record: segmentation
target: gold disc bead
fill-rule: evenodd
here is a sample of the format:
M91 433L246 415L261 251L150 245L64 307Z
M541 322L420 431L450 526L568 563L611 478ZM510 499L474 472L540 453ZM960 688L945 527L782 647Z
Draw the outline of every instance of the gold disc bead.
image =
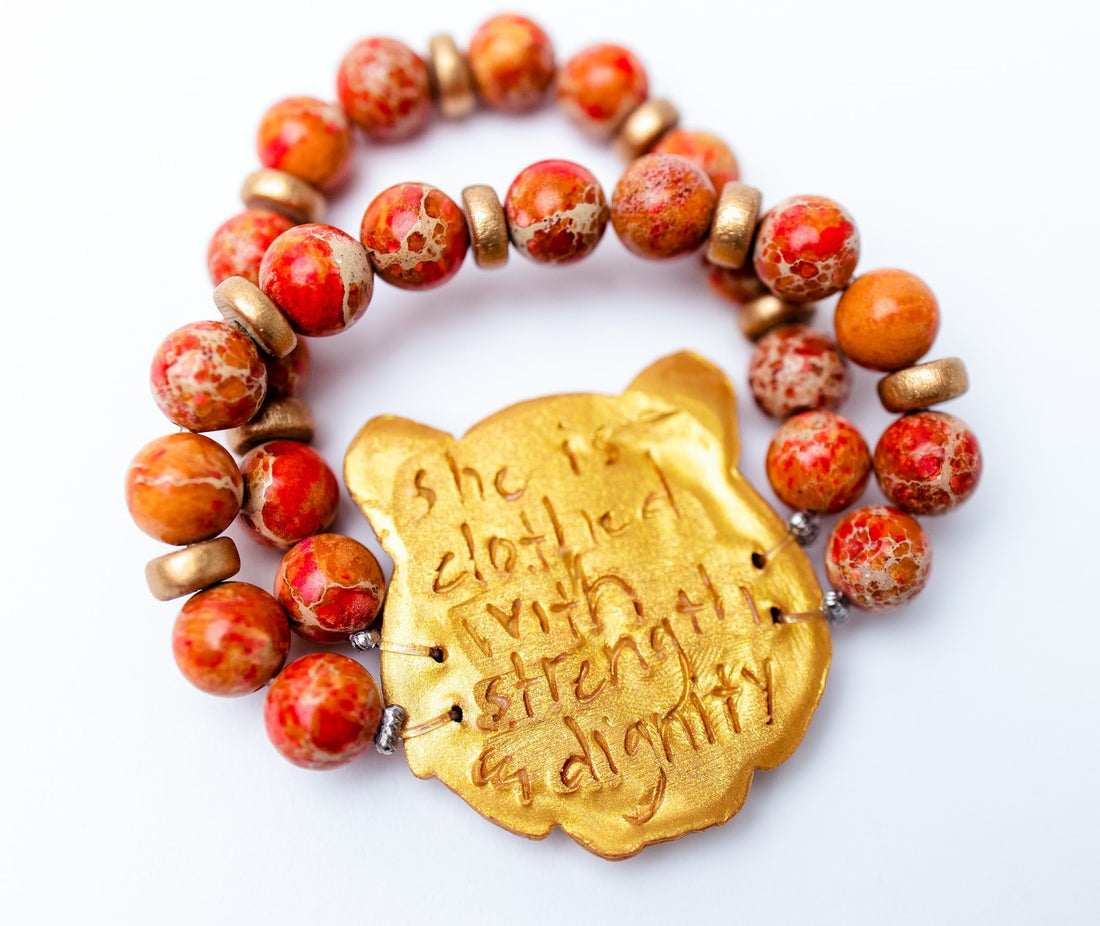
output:
M247 208L266 209L276 212L300 224L320 222L326 207L325 199L316 189L298 178L279 170L264 168L254 172L247 177L242 186L240 196Z
M237 327L250 337L265 353L278 358L285 357L293 351L298 343L297 336L282 311L252 282L242 277L236 276L225 279L213 290L213 299L224 319Z
M648 100L637 107L625 120L617 133L614 144L614 150L624 161L632 161L646 153L667 133L678 125L680 116L679 112L675 106L667 100L657 98Z
M241 563L237 547L231 538L223 536L188 546L151 560L145 567L146 580L151 593L159 600L166 601L188 595L232 577L240 570Z
M267 402L253 419L247 423L226 432L226 440L231 450L241 456L262 443L273 440L287 440L308 444L312 442L315 432L314 417L308 404L296 397L287 397Z
M883 378L878 385L880 400L888 412L902 413L924 408L947 401L962 395L968 390L969 382L965 366L960 358L946 358L912 366L895 372Z
M804 324L810 321L815 313L815 304L794 304L786 302L771 294L757 297L741 307L738 313L738 325L744 336L751 341L756 341L773 329L788 324Z
M461 119L472 113L476 106L476 95L472 76L468 63L450 35L441 34L432 37L429 42L428 70L433 95L443 116L449 119Z
M753 187L736 181L726 182L720 193L711 227L706 256L711 263L730 269L739 269L745 265L751 247L760 210L762 198L761 192Z
M474 260L478 267L485 269L497 269L507 265L509 242L508 226L503 208L495 191L487 185L471 185L462 190L462 199L469 229Z

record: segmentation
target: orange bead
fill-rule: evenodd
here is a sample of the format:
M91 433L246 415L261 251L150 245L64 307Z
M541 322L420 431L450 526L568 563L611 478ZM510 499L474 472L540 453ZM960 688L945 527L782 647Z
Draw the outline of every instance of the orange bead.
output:
M819 410L798 414L786 420L777 431L767 451L766 460L767 477L777 496L792 508L830 514L840 511L852 504L863 492L871 472L871 457L867 445L858 430L847 420L831 411Z
M627 49L617 45L601 44L582 50L565 64L558 76L556 91L557 100L571 120L583 129L596 137L608 137L614 133L630 112L646 99L648 94L647 76L639 60Z
M468 58L480 96L490 108L506 112L519 113L531 111L541 105L554 78L555 69L553 48L547 35L538 25L525 17L512 14L503 14L490 19L477 30L470 42Z
M725 183L740 180L739 164L732 150L723 140L708 132L676 128L664 135L652 149L653 153L673 154L685 157L702 167L713 183L716 193L720 194Z
M280 101L268 109L261 121L257 138L257 150L260 161L266 167L283 171L315 186L321 186L344 175L351 149L351 136L348 118L340 106L310 97L294 97Z
M938 330L939 314L937 299L927 285L913 274L898 269L884 269L870 272L858 277L841 296L836 309L834 321L837 340L841 349L855 363L874 370L892 371L911 366L930 349Z

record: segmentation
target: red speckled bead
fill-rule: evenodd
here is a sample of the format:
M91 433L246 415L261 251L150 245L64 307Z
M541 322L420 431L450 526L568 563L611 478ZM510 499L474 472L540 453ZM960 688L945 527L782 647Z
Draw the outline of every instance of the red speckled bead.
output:
M632 52L618 45L599 44L579 52L562 67L557 78L556 97L559 104L573 122L592 135L602 138L610 137L634 108L646 100L648 93L648 80L642 64Z
M287 612L294 630L310 641L326 643L344 642L349 634L369 627L378 615L383 597L385 584L382 570L371 551L350 537L334 534L320 534L301 541L285 554L275 578L275 594Z
M836 202L820 196L805 195L790 198L779 203L766 214L759 227L754 252L754 263L758 275L776 296L794 303L820 300L844 288L851 278L859 257L859 236L854 221L848 212Z
M216 286L229 277L240 276L258 285L260 264L267 249L277 237L294 226L294 222L278 213L261 209L247 209L225 221L214 233L207 249L207 265L212 282Z
M350 126L346 115L338 105L305 96L285 99L271 106L262 118L257 134L257 150L260 161L266 167L283 171L315 186L321 186L344 175L351 149Z
M299 339L295 348L288 354L280 358L265 355L264 360L267 370L267 380L268 384L267 401L300 395L308 381L311 369L311 360L308 346L304 340Z
M724 268L707 261L705 253L702 258L702 264L707 275L707 283L712 291L723 298L739 306L743 306L767 292L766 288L760 280L751 264L735 269Z
M603 236L609 216L609 210L602 188L593 174L578 164L562 160L545 160L532 165L521 172L509 187L504 204L510 239L521 254L539 263L567 263L579 260L592 251Z
M463 262L469 243L469 235L465 217L458 205L438 189L428 184L411 182L394 185L380 193L367 207L361 222L361 240L378 275L390 284L406 289L425 289L442 284L456 273Z
M234 326L222 321L199 321L181 327L168 336L155 351L150 376L153 397L158 407L174 424L192 431L208 431L234 428L249 421L260 408L266 393L266 368L253 341Z
M666 258L689 252L700 246L708 234L717 199L713 185L701 167L679 156L651 154L637 159L628 167L615 188L612 203L612 221L617 234L629 250L642 257Z
M839 299L834 316L834 325L838 344L848 358L859 365L881 371L895 371L913 365L931 348L939 327L938 303L930 288L919 278L903 270L883 269L864 274L855 279Z
M750 362L749 383L758 406L768 415L781 419L800 411L837 408L848 395L849 385L846 363L830 338L804 325L785 325L765 334L757 343Z
M825 568L830 583L849 598L854 606L873 611L885 610L904 603L916 595L925 585L931 568L932 552L928 538L916 520L895 508L876 506L857 509L843 518L833 530L826 545Z
M223 696L240 696L258 690L274 677L283 665L290 648L290 628L284 609L273 596L256 586L242 582L226 582L200 592L188 600L175 621L172 642L176 663L185 677L203 692Z
M281 309L296 333L309 336L323 336L337 334L355 323L366 311L372 294L373 274L368 257L360 243L334 226L316 224L298 225L278 237L268 249L261 264L259 287Z
M279 548L286 548L325 529L334 517L339 499L339 492L336 478L321 456L305 444L284 440L273 440L253 449L241 460L240 471L244 480L244 497L240 513L241 521L258 543Z
M431 117L431 93L428 68L423 59L403 43L389 38L368 38L355 45L343 59L337 74L337 95L349 118L376 140L391 141L406 138L420 131Z
M535 109L541 104L554 78L555 70L553 47L546 33L530 19L515 14L503 14L488 20L475 33L469 45L468 59L479 94L489 107L506 112L521 113Z
M792 416L779 427L767 451L766 468L768 479L777 496L790 507L830 515L842 510L858 499L867 484L871 470L870 452L861 434L849 421L831 411L815 410Z
M345 764L366 750L372 742L381 720L382 702L375 682L365 668L349 657L330 653L316 653L295 660L280 673L268 691L264 711L264 721L269 738L278 751L293 764L310 769L330 769Z
M885 496L896 506L911 514L927 515L944 513L960 505L974 493L982 472L982 456L976 436L962 420L942 412L924 411L904 416L889 426L881 437L875 449L874 462L876 477Z
M731 148L717 136L707 132L695 130L674 129L662 137L653 148L651 152L682 156L703 168L711 180L716 192L720 193L727 182L740 180L739 164Z
M131 463L126 475L125 488L127 506L137 526L151 537L170 544L181 545L195 543L215 537L231 524L239 511L242 499L242 479L235 461L220 444L199 434L177 433L157 438L141 449Z

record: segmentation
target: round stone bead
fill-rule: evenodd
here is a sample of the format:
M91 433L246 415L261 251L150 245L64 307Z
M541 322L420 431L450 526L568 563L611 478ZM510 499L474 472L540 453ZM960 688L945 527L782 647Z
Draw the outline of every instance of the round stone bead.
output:
M222 321L199 321L181 327L169 335L156 350L151 367L150 378L153 396L158 407L174 424L192 431L211 431L237 427L252 418L260 408L266 393L266 368L253 341L234 326Z
M932 562L932 552L929 540L915 519L892 507L874 506L857 509L846 516L835 526L826 544L825 567L828 580L839 591L846 595L854 606L873 611L880 611L901 605L916 595L926 584Z
M848 395L849 385L846 363L831 339L804 324L783 325L762 336L757 342L750 362L749 381L754 398L761 410L773 417L782 419L797 412L820 409L836 409Z
M625 171L613 193L611 218L616 232L626 247L639 256L651 258L668 258L693 251L703 243L709 230L717 199L713 185L702 168L680 156L650 154L636 159Z
M141 449L130 464L125 479L126 502L132 517L140 529L157 540L174 545L192 544L214 537L230 525L240 509L243 489L241 475L233 458L220 444L199 434L175 433L155 439Z
M382 702L374 679L358 662L346 656L330 653L315 653L295 660L282 671L268 690L264 711L264 721L269 738L279 753L295 765L310 769L330 769L345 764L366 750L372 742L381 720Z
M870 272L857 277L840 297L835 311L834 322L838 345L848 358L861 366L880 371L893 371L912 365L931 348L939 327L938 302L929 287L916 276L903 270L884 269Z
M559 71L556 86L556 97L559 104L572 121L588 133L600 139L612 136L632 110L647 99L648 91L648 80L642 64L632 52L620 46L611 44L599 44L583 50L570 59Z
M817 410L794 415L779 427L767 451L766 469L769 482L779 499L792 508L826 514L839 512L857 500L867 484L871 470L870 452L861 434L849 421L831 411Z
M261 264L259 284L264 293L282 310L296 333L312 337L337 334L354 324L366 311L372 294L373 274L368 257L360 243L334 226L316 224L298 225L278 237L268 249Z
M401 42L388 38L375 37L362 40L349 51L340 65L337 76L337 92L340 102L350 119L376 140L389 141L404 139L417 133L426 125L431 115L431 92L428 66L422 58Z
M565 160L545 160L527 167L515 178L506 195L504 205L510 239L520 253L538 263L569 263L579 260L591 252L603 236L609 216L609 210L602 188L594 175L580 165Z
M717 136L707 132L676 128L664 135L652 149L653 153L671 154L684 157L703 168L711 180L716 192L720 194L726 183L740 179L739 164L731 148Z
M260 162L266 167L283 171L319 187L345 176L351 149L351 136L348 118L338 105L304 96L285 99L271 106L262 118L257 135L257 150Z
M302 636L314 642L333 643L345 642L349 634L369 627L378 616L384 595L385 583L381 568L371 551L350 537L334 534L319 534L299 542L286 553L275 577L275 594L287 612L293 629Z
M768 292L750 264L740 268L733 269L721 267L709 261L703 254L702 262L706 275L708 285L714 293L738 306L743 306L760 296Z
M875 448L874 463L876 477L884 494L891 503L911 514L927 515L946 513L969 499L977 487L982 471L982 458L979 443L970 428L958 418L941 412L923 411L901 417L888 427Z
M807 302L822 299L844 288L851 278L859 257L859 236L853 219L841 205L825 197L806 195L789 198L779 203L766 214L759 227L754 252L754 263L758 275L775 295L790 302Z
M541 104L554 78L555 70L553 47L546 33L528 18L513 14L504 14L493 17L478 28L470 42L468 58L479 94L489 107L505 112L520 113L533 110Z
M298 339L297 344L290 353L282 357L265 356L264 360L267 371L267 401L299 396L308 381L311 369L311 360L308 346L303 339Z
M244 497L240 513L242 523L259 543L278 548L286 548L326 528L335 515L339 499L339 491L336 478L321 456L305 444L284 440L273 440L254 448L240 462L240 471L244 480Z
M175 621L172 639L174 658L181 672L193 685L207 693L223 696L240 696L258 690L276 676L288 655L291 640L289 623L283 608L273 596L256 586L242 582L226 582L200 592L186 602Z
M362 218L360 238L376 271L384 281L403 289L425 289L442 284L456 273L463 262L469 243L469 235L465 217L457 204L438 189L428 184L411 182L394 185L380 193L368 206Z
M214 232L207 250L207 265L212 282L216 286L230 277L240 276L258 285L260 264L267 249L276 238L295 224L291 219L272 211L263 209L247 209L227 220Z

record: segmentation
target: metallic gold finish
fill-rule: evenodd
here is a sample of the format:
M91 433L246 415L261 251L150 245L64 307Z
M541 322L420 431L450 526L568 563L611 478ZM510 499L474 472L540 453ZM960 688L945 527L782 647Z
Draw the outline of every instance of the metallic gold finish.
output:
M438 777L489 819L528 837L543 837L558 825L593 852L612 859L726 820L741 807L756 768L776 767L797 748L822 693L830 659L829 625L825 620L782 623L781 615L817 609L823 598L809 560L796 542L780 545L787 527L739 473L735 396L725 375L697 355L682 352L646 369L621 396L567 395L532 400L495 413L458 438L402 418L378 417L363 427L345 456L345 482L395 562L382 631L382 676L386 702L408 709L406 756L415 775ZM440 661L405 655L396 647L412 643L439 647Z
M808 322L815 314L816 308L814 304L794 304L786 302L771 294L766 294L751 301L738 310L738 325L744 336L751 341L755 341L774 328L787 324L799 324Z
M730 269L738 269L744 266L750 250L759 214L762 198L761 191L740 182L727 182L720 193L711 227L706 256L711 263Z
M283 313L254 283L242 277L228 277L213 290L214 302L225 320L233 324L254 340L263 351L275 357L285 357L297 346L297 337Z
M428 68L433 94L444 117L450 119L461 119L472 113L476 106L476 93L470 68L465 58L449 35L441 34L431 37L429 44Z
M289 397L271 401L265 404L255 418L244 425L226 432L226 440L231 450L238 455L244 454L255 447L270 440L289 440L308 444L313 440L315 429L313 414L307 403L295 397Z
M509 239L507 223L503 208L494 190L486 185L471 185L462 190L462 198L470 234L473 254L476 264L483 269L497 269L506 265L509 251Z
M269 209L284 215L297 223L313 223L320 222L326 207L325 197L310 185L287 173L272 169L262 168L249 175L242 186L240 196L246 207L251 208Z
M966 368L960 358L948 358L915 365L895 372L883 378L878 385L879 398L887 411L898 413L908 412L944 402L962 395L968 390L969 384Z
M615 137L614 150L624 161L632 161L646 153L667 133L678 125L680 116L679 112L673 104L663 99L650 99L640 105L626 118Z
M232 577L239 571L241 564L237 547L231 538L222 536L186 547L151 560L145 567L146 580L151 592L158 600L167 601L187 595Z

